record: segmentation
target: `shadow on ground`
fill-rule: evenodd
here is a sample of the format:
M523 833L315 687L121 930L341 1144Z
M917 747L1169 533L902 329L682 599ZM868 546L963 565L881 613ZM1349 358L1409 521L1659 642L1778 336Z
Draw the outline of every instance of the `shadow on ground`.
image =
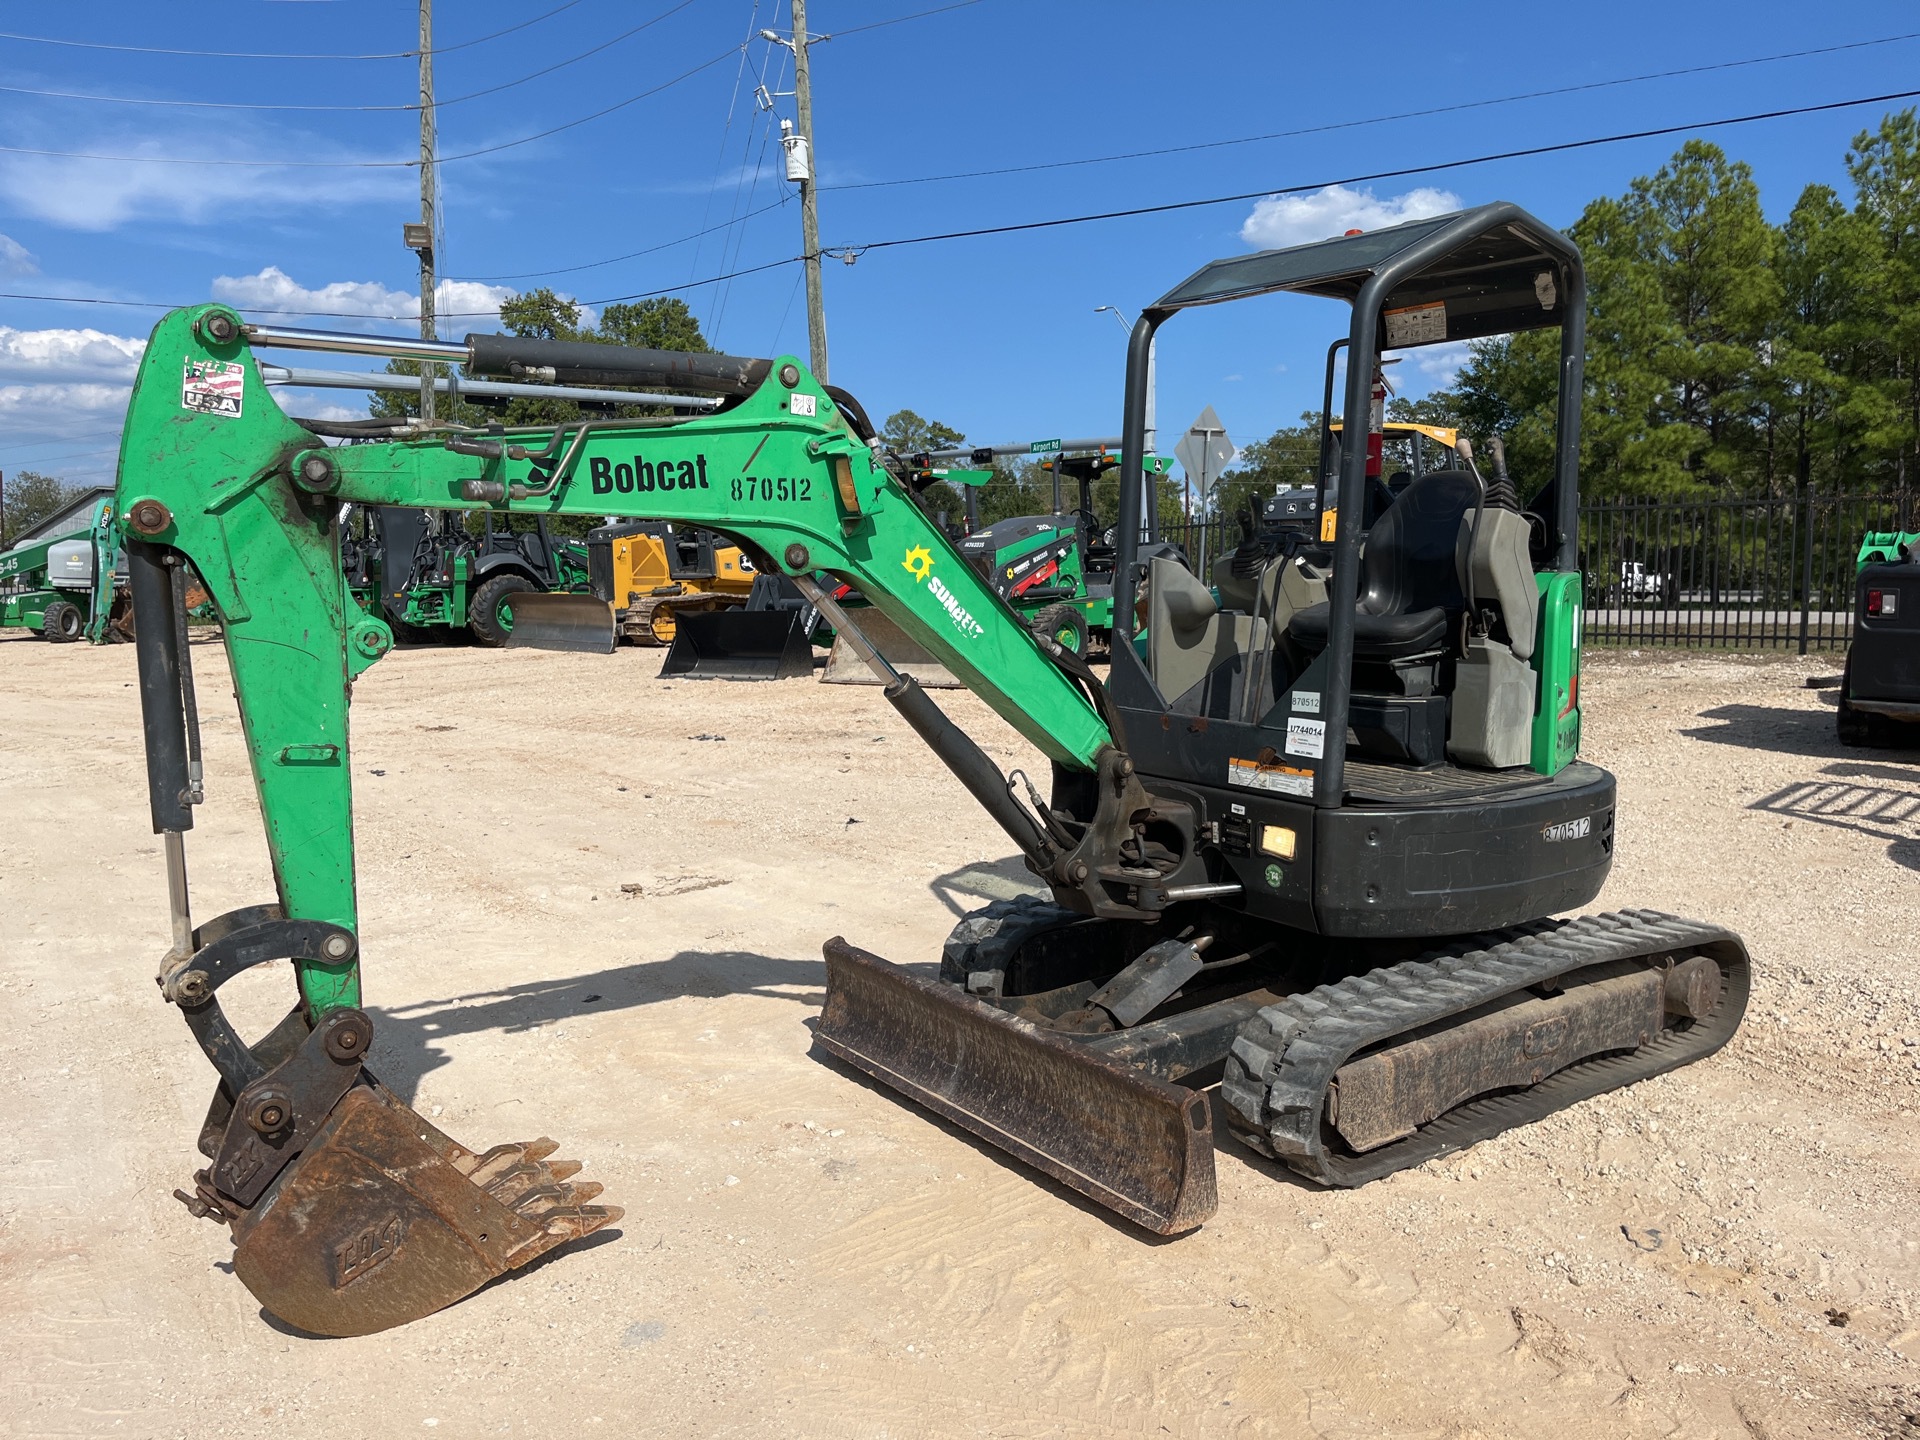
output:
M523 1032L600 1011L626 1009L685 998L754 993L817 1008L824 996L825 969L823 960L785 960L749 952L683 951L667 959L637 963L572 977L537 979L500 988L369 1010L374 1020L376 1040L370 1068L403 1099L411 1103L423 1076L451 1061L437 1043L448 1037L492 1031Z
M1856 832L1888 843L1887 858L1906 869L1920 870L1920 772L1884 765L1855 762L1842 762L1821 767L1819 775L1833 778L1796 782L1751 802L1747 808ZM1871 779L1898 782L1898 787L1860 783Z
M1015 855L992 861L977 862L937 876L929 882L929 889L957 919L983 907L993 901L1013 898L1019 895L1045 895L1048 887L1027 867L1023 857Z
M1713 724L1684 729L1680 733L1690 738L1745 748L1816 758L1838 758L1868 753L1895 755L1914 753L1910 747L1844 747L1839 742L1833 713L1744 704L1730 704L1701 712L1698 718Z

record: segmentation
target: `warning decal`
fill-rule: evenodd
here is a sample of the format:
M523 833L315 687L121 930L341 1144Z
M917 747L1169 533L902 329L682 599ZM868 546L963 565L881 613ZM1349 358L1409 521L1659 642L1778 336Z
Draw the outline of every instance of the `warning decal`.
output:
M1309 798L1313 789L1313 771L1279 764L1262 764L1253 760L1230 758L1228 780L1231 785Z
M185 359L181 405L186 410L227 418L239 418L242 414L245 369L239 362L189 358Z
M1447 338L1447 315L1444 301L1384 311L1387 348L1399 348L1442 342Z

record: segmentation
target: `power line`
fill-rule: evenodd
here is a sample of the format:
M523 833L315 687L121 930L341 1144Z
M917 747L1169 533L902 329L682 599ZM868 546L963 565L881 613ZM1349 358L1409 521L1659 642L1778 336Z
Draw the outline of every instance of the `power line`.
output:
M418 104L361 105L338 105L137 97L35 89L0 85L0 93L35 97L172 108L222 109L226 110L343 113L415 112L420 108ZM667 10L581 53L510 81L436 102L436 108L443 109L523 85L598 54L688 7L695 0L681 0ZM436 56L481 42L477 40L450 47L435 47ZM511 31L500 31L483 39L496 38ZM529 21L511 29L520 29L537 21Z
M265 160L159 155L112 155L89 152L68 152L29 147L0 146L0 153L129 163L274 169L281 168L320 169L385 168L414 168L418 160L365 160L361 161ZM735 54L738 47L729 46L725 51L656 86L574 120L526 136L439 158L439 165L493 154L516 148L586 124L658 94L697 75Z
M437 55L443 55L482 44L542 22L579 4L582 0L567 0L553 9L511 26L473 39L448 45L436 45L433 52Z
M866 251L1038 230L1192 209L1390 179L1614 144L1918 98L1920 88L1849 99L1618 133L1284 186L1231 194L965 230L895 238L831 247L834 253ZM577 302L591 307L654 298L763 272L802 260L794 255L672 287ZM76 297L0 292L1 299L169 310L182 307L151 302L125 302ZM249 309L250 314L312 316L399 321L409 317L322 311ZM446 318L484 318L496 311L455 312Z
M581 53L514 80L438 102L438 108L444 108L493 94L525 84L598 54L636 35L693 4L695 0L680 0L667 9L647 20ZM436 49L436 55L446 51Z
M1588 90L1813 56L1920 39L1920 31L1826 47L1609 80L1441 107L1435 109L1342 122L1299 130L1114 155L948 175L819 187L824 190L848 190L919 184L966 178L980 178L1039 170L1067 168L1231 146L1378 124L1400 119L1430 116L1461 110L1486 107ZM718 226L697 231L678 240L598 261L547 270L509 275L465 277L483 281L496 281L544 277L581 271L640 257L728 227ZM962 3L875 24L884 25L972 5L981 0L966 0ZM768 206L740 218L742 222L786 202L790 197L784 197L773 206ZM838 30L837 35L852 33Z
M183 57L282 60L318 60L367 61L417 58L417 49L394 52L361 53L220 52L132 45L37 36L0 32L0 39L73 48ZM435 48L441 54L472 47L532 26L578 5L583 0L567 0L553 9L504 29L466 41Z
M1517 149L1460 159L1415 165L1299 185L1268 188L1242 193L913 237L905 237L834 248L837 253L849 252L857 255L870 250L1043 229L1185 210L1410 176L1501 161L1566 152L1631 141L1910 99L1920 96L1920 88L1834 102L1788 108Z
M820 36L815 39L838 38L968 7L982 2L979 0L955 0L955 2L930 9L862 25L834 30L830 37Z
M0 86L0 93L33 97L170 108L190 108L259 111L350 113L407 111L417 109L417 105L329 105L286 103L257 103L104 95L36 89L12 86Z
M1255 135L1090 157L928 176L822 186L821 190L854 190L895 187L1056 170L1189 153L1341 131L1417 118L1426 118L1472 110L1667 79L1833 54L1920 39L1920 31L1816 48L1572 85L1423 109Z
M0 39L73 48L186 57L285 60L325 60L364 61L414 58L415 51L354 54L342 53L213 52L209 51L153 47L64 39L0 32Z
M533 272L455 277L467 281L486 283L555 276L601 267L663 251L733 226L792 203L791 196L782 195L780 199L731 220L715 224L672 240L610 258L563 267Z
M440 164L484 156L525 145L580 126L656 95L701 73L736 53L737 46L729 48L656 86L572 121L521 138L440 158Z

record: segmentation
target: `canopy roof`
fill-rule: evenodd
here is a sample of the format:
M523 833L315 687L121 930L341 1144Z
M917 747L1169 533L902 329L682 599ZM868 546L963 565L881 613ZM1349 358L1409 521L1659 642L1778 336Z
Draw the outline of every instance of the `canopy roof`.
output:
M1382 306L1384 345L1396 349L1560 325L1570 268L1579 266L1578 250L1564 237L1513 204L1501 202L1384 229L1211 262L1169 292L1151 308L1163 312L1284 291L1353 300L1374 275L1388 276L1391 287Z

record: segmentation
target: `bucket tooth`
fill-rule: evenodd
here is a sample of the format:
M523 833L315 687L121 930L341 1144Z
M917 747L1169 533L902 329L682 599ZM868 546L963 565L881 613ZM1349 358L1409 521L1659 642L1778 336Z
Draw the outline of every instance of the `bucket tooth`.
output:
M344 1094L306 1148L254 1205L234 1215L235 1272L272 1315L310 1333L337 1336L369 1334L409 1322L456 1302L495 1278L622 1218L620 1208L586 1204L601 1192L598 1184L558 1176L545 1159L559 1147L550 1139L498 1146L480 1153L457 1144L376 1083L357 1085ZM566 1177L578 1172L577 1162L561 1161Z

